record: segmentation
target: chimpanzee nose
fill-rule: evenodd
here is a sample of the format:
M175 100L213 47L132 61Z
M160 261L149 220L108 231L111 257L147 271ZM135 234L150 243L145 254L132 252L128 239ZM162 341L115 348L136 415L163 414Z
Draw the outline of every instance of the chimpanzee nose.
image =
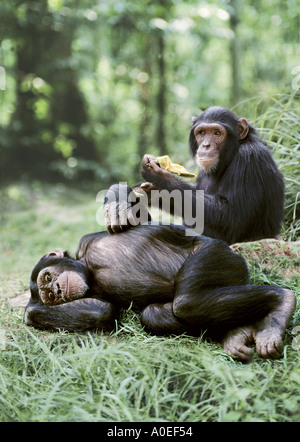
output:
M56 282L55 285L55 289L56 295L61 295L61 290L60 286L58 282Z
M211 144L209 139L205 138L202 143L203 147L208 148L210 147L210 143Z

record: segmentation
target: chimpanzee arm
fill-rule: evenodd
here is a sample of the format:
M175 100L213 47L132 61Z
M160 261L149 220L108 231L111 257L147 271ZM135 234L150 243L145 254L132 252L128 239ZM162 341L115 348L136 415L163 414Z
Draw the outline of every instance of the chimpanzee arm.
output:
M193 184L187 183L177 178L170 172L159 167L156 162L156 158L150 155L144 155L142 162L142 175L145 180L149 181L148 186L152 192L152 189L161 191L165 190L171 194L174 191L180 191L180 197L177 201L173 201L171 207L171 213L175 215L184 216L184 204L183 204L185 197L184 192L189 191L192 196L192 200L190 202L191 207L188 207L189 211L195 208L196 200L196 186ZM149 202L153 205L164 208L163 202L161 201L164 197L162 193L159 196L159 198L155 198L155 193L151 192L151 198L149 198ZM175 193L174 198L176 199ZM187 204L185 208L187 209Z
M258 177L256 179L256 188L245 189L245 183L249 183L253 182L255 174L254 168L258 166L251 164L246 167L241 167L240 160L238 164L234 159L226 171L227 177L224 185L218 185L218 181L208 175L199 175L197 185L187 183L178 179L168 171L161 169L149 155L145 155L142 164L142 174L144 178L151 182L154 186L160 190L165 189L169 192L176 190L180 192L181 196L179 204L175 204L173 213L183 217L184 224L188 227L195 228L195 226L187 221L196 218L204 208L204 231L198 232L210 237L221 239L231 244L239 240L251 225L255 223L257 214L251 208L256 207L260 207L263 193L263 186ZM204 194L201 198L198 192L204 188Z
M24 316L24 322L28 325L43 329L56 330L66 330L72 332L80 332L94 329L98 329L106 332L111 331L114 327L116 318L118 314L118 310L109 302L91 298L86 298L59 305L53 306L46 306L40 302L34 303L31 299L26 308Z
M110 187L106 195L104 202L105 225L109 233L117 233L130 227L139 225L151 220L151 217L147 210L148 202L148 195L139 188L139 192L137 193L125 184L115 184Z
M242 201L242 192L236 191L234 205L232 200L228 198L226 192L223 194L210 194L202 188L201 183L195 185L181 181L168 172L164 175L152 173L152 183L160 190L165 189L170 193L174 191L180 192L180 198L172 202L170 213L182 217L185 226L196 230L199 234L203 234L208 237L221 239L230 244L234 243L238 240L241 229L248 226L252 222L253 216L251 217L247 208L248 202ZM150 199L152 204L164 209L164 205L159 197L158 203L155 199ZM199 223L200 227L204 226L204 230L198 230L195 220L200 218L204 215L204 222ZM232 212L237 212L235 217L232 217ZM248 199L253 198L251 194ZM238 212L235 207L239 208ZM149 180L149 175L146 176Z
M142 173L143 177L152 183L154 187L160 191L158 200L151 197L151 203L164 210L169 211L173 215L181 216L185 226L193 229L202 235L203 231L203 221L205 214L204 205L208 204L213 207L207 207L209 213L214 207L217 215L210 218L214 219L218 219L221 208L219 203L213 204L215 199L219 199L219 197L206 196L200 188L194 184L188 183L178 179L174 175L167 171L160 168L156 163L155 158L145 154L142 163ZM164 204L165 195L162 191L167 191L171 204ZM204 222L204 227L206 226L206 222ZM216 235L210 235L213 237Z
M183 189L181 190L190 189L195 189L196 187L195 185L184 182L175 177L175 175L166 170L162 169L156 162L156 158L150 155L145 154L143 158L142 163L142 175L145 180L153 184L155 188L160 190L165 189L170 192L176 189Z

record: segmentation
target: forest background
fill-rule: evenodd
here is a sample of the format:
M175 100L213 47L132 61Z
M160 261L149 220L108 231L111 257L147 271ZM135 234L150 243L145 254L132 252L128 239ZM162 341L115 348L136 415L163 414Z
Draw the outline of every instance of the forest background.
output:
M300 87L299 47L300 33L299 4L297 0L283 1L277 0L255 1L219 0L207 2L171 0L151 1L113 0L109 1L71 0L24 1L16 0L3 0L0 6L1 28L0 64L2 68L2 80L0 125L1 183L27 179L68 181L81 187L88 182L107 184L121 179L133 181L140 178L139 171L141 158L145 152L162 155L168 153L180 162L188 160L187 139L192 116L211 105L228 107L253 121L273 104L280 116L283 107L271 101L285 94L287 101ZM291 104L298 108L299 101L295 99Z

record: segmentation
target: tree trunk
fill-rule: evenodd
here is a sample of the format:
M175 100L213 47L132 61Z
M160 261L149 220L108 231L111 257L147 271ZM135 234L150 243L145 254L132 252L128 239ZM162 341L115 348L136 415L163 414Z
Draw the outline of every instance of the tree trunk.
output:
M166 84L166 71L164 55L165 51L165 47L164 34L162 30L157 30L158 54L158 69L159 85L157 97L157 110L158 116L157 129L157 133L156 137L157 141L157 146L159 150L159 156L167 154L166 132L165 127L166 105L166 93L167 89Z
M16 106L10 127L9 138L11 147L6 154L12 159L10 173L16 174L10 178L29 177L45 178L58 174L49 168L52 161L68 157L54 148L56 140L65 137L66 142L73 146L72 156L89 160L97 160L96 150L93 141L83 135L83 128L87 121L84 102L77 85L76 73L71 65L71 49L74 24L67 24L62 31L54 31L53 26L54 17L47 7L47 3L39 0L32 0L27 4L26 18L21 25L17 24L16 29L17 40L16 57ZM44 118L37 118L36 107L40 99L48 103L48 111ZM51 89L47 94L35 87L34 80L40 77Z
M230 97L230 102L232 106L238 103L240 98L240 73L239 66L241 61L239 52L238 29L239 20L238 9L238 0L230 0L231 9L230 19L230 23L231 29L233 33L233 37L230 44L231 67L232 73L232 79Z

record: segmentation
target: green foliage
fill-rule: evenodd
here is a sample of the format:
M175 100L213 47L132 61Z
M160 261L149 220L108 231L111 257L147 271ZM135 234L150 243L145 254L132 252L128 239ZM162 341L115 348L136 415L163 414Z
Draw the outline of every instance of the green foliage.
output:
M294 1L283 6L282 2L261 2L218 0L211 2L165 0L160 2L124 0L97 1L50 0L46 2L21 0L17 2L1 2L0 13L4 23L0 30L2 39L0 48L1 62L6 72L6 90L0 92L0 117L1 181L12 180L16 177L67 180L75 184L88 177L92 181L99 177L98 165L107 172L102 175L103 185L118 179L135 182L140 179L139 166L142 155L146 152L154 154L170 154L179 162L188 162L187 135L191 116L213 103L227 107L258 95L271 97L278 93L292 94L293 69L298 64L297 37L299 29L299 8ZM78 162L68 171L68 158L75 158ZM248 109L244 116L252 120L254 116ZM89 161L90 166L84 170L82 161ZM68 126L67 134L61 132L61 126Z
M254 126L258 128L260 134L272 149L275 160L285 179L285 219L282 233L285 238L289 240L294 240L298 238L300 234L300 183L299 179L300 175L300 137L299 128L300 108L298 104L299 98L299 92L292 95L277 95L267 98L256 98L248 100L232 109L239 114L246 114L248 111L252 117L250 121Z
M21 324L22 309L11 309L7 304L0 313L4 321L3 325L9 324L5 336L5 348L0 355L0 368L2 375L0 379L0 421L77 422L83 421L106 422L258 422L287 422L299 420L299 389L300 373L299 368L300 352L287 345L283 359L275 362L255 360L249 365L244 366L231 360L216 344L208 343L201 338L193 338L186 336L165 338L149 337L141 328L136 317L129 312L125 313L118 331L109 335L89 334L47 333L28 328Z
M11 297L28 289L29 273L39 257L56 246L74 251L79 238L86 233L104 228L96 223L96 192L112 182L125 180L132 184L140 179L139 164L144 153L169 154L174 161L185 164L189 161L187 140L191 116L212 104L229 107L252 122L271 146L286 183L286 214L283 235L285 239L299 239L299 179L300 173L299 102L298 82L291 70L299 64L299 6L296 1L249 1L217 0L210 2L167 0L156 2L145 0L76 1L72 0L20 0L0 3L1 28L0 63L5 69L5 90L0 90L0 184L10 182L0 192L0 223L1 227L0 298ZM106 336L99 334L73 335L65 333L47 333L27 328L22 324L23 308L14 308L6 301L0 301L0 332L5 332L5 348L0 351L0 421L7 421L244 421L299 421L300 351L291 347L292 334L289 328L284 358L277 362L262 361L255 357L252 365L244 366L233 361L215 344L186 336L171 338L150 337L144 333L136 316L130 311L125 313L116 333ZM291 288L300 297L298 280L282 276L278 270L292 265L291 260L284 260L267 273L263 264L250 266L253 279L256 283L280 284ZM79 184L83 191L92 180L95 194L75 191L73 186ZM291 326L300 325L298 309ZM41 180L52 179L52 186L45 186ZM30 185L20 184L20 179L26 180ZM58 182L69 182L71 188Z

